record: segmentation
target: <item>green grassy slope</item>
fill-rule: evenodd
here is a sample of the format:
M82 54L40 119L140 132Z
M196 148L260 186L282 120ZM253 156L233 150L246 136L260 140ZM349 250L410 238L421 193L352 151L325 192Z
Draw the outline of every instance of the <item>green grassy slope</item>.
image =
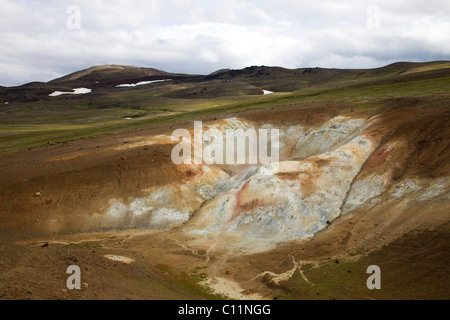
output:
M117 88L113 86L96 85L91 94L77 96L69 95L52 98L47 95L54 89L53 84L36 83L14 88L0 88L0 155L45 144L65 141L107 133L124 129L134 128L188 119L198 119L209 115L230 113L262 108L311 103L344 102L360 110L381 107L386 99L420 96L441 97L448 100L450 89L450 62L433 62L431 63L399 63L372 70L288 69L260 67L252 67L241 70L233 70L204 77L179 78L172 81L133 88ZM260 95L261 88L277 91L271 95ZM70 84L70 77L62 79ZM115 73L113 81L118 81ZM80 81L77 74L75 81ZM277 87L285 92L279 92ZM139 70L139 77L143 71ZM295 86L300 87L292 91Z

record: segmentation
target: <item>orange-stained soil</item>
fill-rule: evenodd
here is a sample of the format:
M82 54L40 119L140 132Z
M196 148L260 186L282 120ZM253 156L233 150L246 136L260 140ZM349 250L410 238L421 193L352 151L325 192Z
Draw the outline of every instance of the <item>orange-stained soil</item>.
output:
M289 294L297 298L314 298L300 294L294 278L277 286L266 277L254 278L264 271L282 273L292 269L292 256L298 261L326 262L330 259L346 260L361 256L359 272L367 262L379 263L386 275L382 294L362 293L361 288L335 291L326 298L414 298L450 299L448 283L449 263L449 201L427 202L425 207L409 207L388 228L382 222L392 218L399 203L391 201L365 212L356 212L342 217L309 241L284 244L268 252L246 256L228 256L217 253L213 256L186 246L187 238L180 229L164 232L138 230L95 230L79 217L105 211L111 198L126 199L142 195L143 189L186 180L197 173L190 166L175 166L170 159L173 144L147 141L149 137L157 135L170 136L174 128L191 128L192 122L187 121L164 126L132 130L32 149L0 157L0 299L193 299L209 297L181 276L182 272L195 276L199 272L192 272L198 267L209 276L222 276L238 282L248 292L258 292L268 299ZM367 134L381 143L359 175L358 179L390 169L394 170L391 184L403 177L434 178L450 176L450 110L445 101L415 99L387 100L383 109L355 112L357 105L303 105L251 111L222 117L236 116L258 123L270 122L276 124L300 123L310 126L322 123L340 114L349 114L365 118L375 116L376 123ZM66 289L66 268L73 264L81 266L83 287L79 292ZM135 260L129 264L108 260L105 255L123 256ZM422 227L414 232L403 233L402 224L417 223ZM290 180L291 174L280 177ZM430 220L428 225L424 221L428 216Z

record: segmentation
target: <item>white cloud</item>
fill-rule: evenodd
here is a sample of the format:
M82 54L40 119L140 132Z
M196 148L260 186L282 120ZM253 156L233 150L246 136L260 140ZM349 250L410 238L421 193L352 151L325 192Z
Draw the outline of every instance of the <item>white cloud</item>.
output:
M327 0L323 1L275 0L269 1L253 0L154 0L150 1L98 0L45 1L27 0L0 0L0 85L10 85L39 80L46 81L58 76L97 64L121 64L153 67L173 72L200 73L206 74L221 68L240 68L251 65L275 65L293 68L311 66L351 68L377 67L396 61L415 61L441 59L450 59L450 2L435 0L392 1L382 0L365 2L356 0L342 1ZM69 5L77 5L80 9L80 30L67 29L68 16L67 9ZM378 19L374 28L368 28L368 19ZM371 15L374 11L367 8L379 8L376 16Z

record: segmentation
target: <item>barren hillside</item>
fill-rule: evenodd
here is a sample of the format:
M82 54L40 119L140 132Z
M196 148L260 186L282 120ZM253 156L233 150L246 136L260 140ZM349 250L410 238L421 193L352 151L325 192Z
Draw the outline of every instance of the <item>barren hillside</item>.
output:
M399 299L450 298L450 288L444 278L449 271L450 171L450 73L447 61L423 64L402 63L372 70L289 69L261 67L221 71L208 76L173 75L151 69L111 66L87 70L44 84L0 89L2 104L0 108L2 155L0 159L0 235L0 299L21 299L193 299L205 298L262 299ZM201 146L211 148L222 139L228 129L278 129L280 133L280 159L275 163L263 165L174 164L170 157L177 142L170 139L173 131L181 127L194 133L194 121L203 121L203 130L214 129ZM74 293L65 289L66 267L77 263L83 271L83 289ZM369 291L366 286L368 265L380 265L383 277L383 291ZM92 87L92 93L51 98L48 94L58 89L73 90L81 84ZM171 80L126 88L117 88L121 84L153 80ZM264 89L276 92L262 95Z

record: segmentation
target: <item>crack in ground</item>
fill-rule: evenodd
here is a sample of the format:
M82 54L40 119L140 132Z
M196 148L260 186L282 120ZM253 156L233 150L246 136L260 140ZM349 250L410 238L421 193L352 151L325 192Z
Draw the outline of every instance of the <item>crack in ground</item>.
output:
M294 264L293 268L283 273L278 274L270 271L265 271L263 272L251 279L251 281L254 281L261 277L263 277L267 275L272 276L271 280L269 280L277 285L280 285L280 282L284 281L288 281L295 273L298 270L303 279L309 284L313 286L315 285L315 284L309 281L309 280L304 273L304 270L301 269L302 266L306 264L316 264L316 262L308 261L296 261L294 256L293 254L292 259Z

